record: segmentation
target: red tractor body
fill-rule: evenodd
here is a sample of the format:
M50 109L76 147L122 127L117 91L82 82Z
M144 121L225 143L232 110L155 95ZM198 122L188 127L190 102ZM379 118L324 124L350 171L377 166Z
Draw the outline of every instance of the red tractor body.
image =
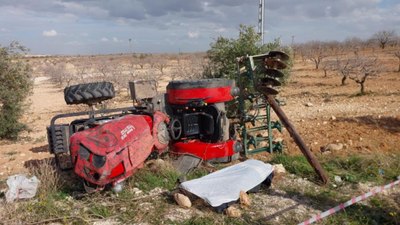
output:
M179 154L187 154L194 155L206 161L211 160L230 161L232 156L237 155L241 148L240 143L230 139L229 128L229 121L226 115L225 103L233 99L235 93L234 81L225 79L207 79L205 80L181 81L171 81L167 87L167 98L168 104L172 109L170 126L171 134L173 141L172 146L174 151Z
M231 161L234 155L238 156L241 147L240 143L230 138L229 129L229 121L226 115L225 102L233 99L233 81L224 79L214 79L212 80L182 81L173 81L168 84L166 94L154 95L154 86L152 82L141 81L131 82L131 96L137 104L133 107L62 114L54 116L48 129L48 136L50 152L55 154L56 163L62 169L67 167L62 166L63 156L69 157L69 168L73 169L76 174L83 179L85 186L95 190L102 189L107 185L115 186L133 174L149 157L163 152L170 146L173 153L194 155L206 161L210 160ZM74 85L66 88L64 92L67 104L78 104L85 103L89 106L114 97L113 84L106 82ZM69 117L75 117L89 114L89 118L76 119L69 124L57 124L56 120Z
M117 183L132 175L135 170L141 167L146 159L151 153L154 147L154 141L152 133L152 117L144 115L128 115L109 121L101 125L73 134L70 139L70 150L75 173L89 182L96 185L101 186L111 183Z

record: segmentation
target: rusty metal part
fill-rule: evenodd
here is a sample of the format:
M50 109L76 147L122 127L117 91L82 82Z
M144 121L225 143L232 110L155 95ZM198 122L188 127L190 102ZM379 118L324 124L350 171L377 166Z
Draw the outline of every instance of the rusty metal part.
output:
M277 95L279 92L276 90L270 87L264 86L259 85L257 89L264 94L273 95Z
M285 63L278 58L268 58L265 60L265 64L268 68L277 69L284 69L288 66Z
M265 78L261 78L260 81L261 85L264 86L268 86L266 87L273 86L280 86L282 85L281 82L275 79L267 77L263 77Z
M267 101L284 125L296 143L307 160L314 169L323 183L323 184L327 184L329 180L328 177L318 161L317 160L313 154L306 145L299 134L297 132L279 105L275 100L273 96L268 93L269 89L265 87L262 87L258 90L261 92L265 95Z
M265 75L267 75L271 77L278 78L284 77L284 75L281 71L274 69L265 68L264 71Z
M285 53L280 51L270 51L268 55L271 57L280 59L281 61L285 61L289 60L289 56Z
M269 76L275 78L280 78L284 76L284 74L280 71L278 70L265 67L259 67L257 68L258 72L265 74L267 76Z

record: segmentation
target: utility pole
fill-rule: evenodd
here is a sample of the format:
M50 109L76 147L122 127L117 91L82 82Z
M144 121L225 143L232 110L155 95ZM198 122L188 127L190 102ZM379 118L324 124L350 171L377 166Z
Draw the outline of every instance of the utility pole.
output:
M132 42L131 44L132 40L131 38L128 39L129 43L129 49L130 53L133 53Z
M259 6L258 23L258 33L261 37L261 42L263 46L264 43L264 23L265 7L265 0L259 0Z

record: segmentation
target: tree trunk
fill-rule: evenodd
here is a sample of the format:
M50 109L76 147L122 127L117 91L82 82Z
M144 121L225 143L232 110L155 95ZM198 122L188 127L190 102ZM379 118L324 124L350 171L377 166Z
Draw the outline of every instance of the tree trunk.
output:
M314 60L315 64L315 69L318 70L319 68L319 61L318 60Z
M342 87L343 86L346 85L346 82L345 82L347 78L347 76L343 76L341 82Z
M365 91L364 82L360 82L359 85L360 83L360 94L363 95L365 94Z

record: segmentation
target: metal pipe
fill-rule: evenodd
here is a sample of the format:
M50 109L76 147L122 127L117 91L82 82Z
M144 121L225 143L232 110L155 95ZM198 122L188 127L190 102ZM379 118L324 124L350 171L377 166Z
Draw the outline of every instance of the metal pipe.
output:
M327 184L329 180L325 172L313 154L306 145L289 120L272 95L268 95L267 93L263 93L265 96L267 101L271 107L275 112L286 128L291 136L294 140L307 160L314 169L323 183L323 184ZM262 92L262 88L260 91Z

